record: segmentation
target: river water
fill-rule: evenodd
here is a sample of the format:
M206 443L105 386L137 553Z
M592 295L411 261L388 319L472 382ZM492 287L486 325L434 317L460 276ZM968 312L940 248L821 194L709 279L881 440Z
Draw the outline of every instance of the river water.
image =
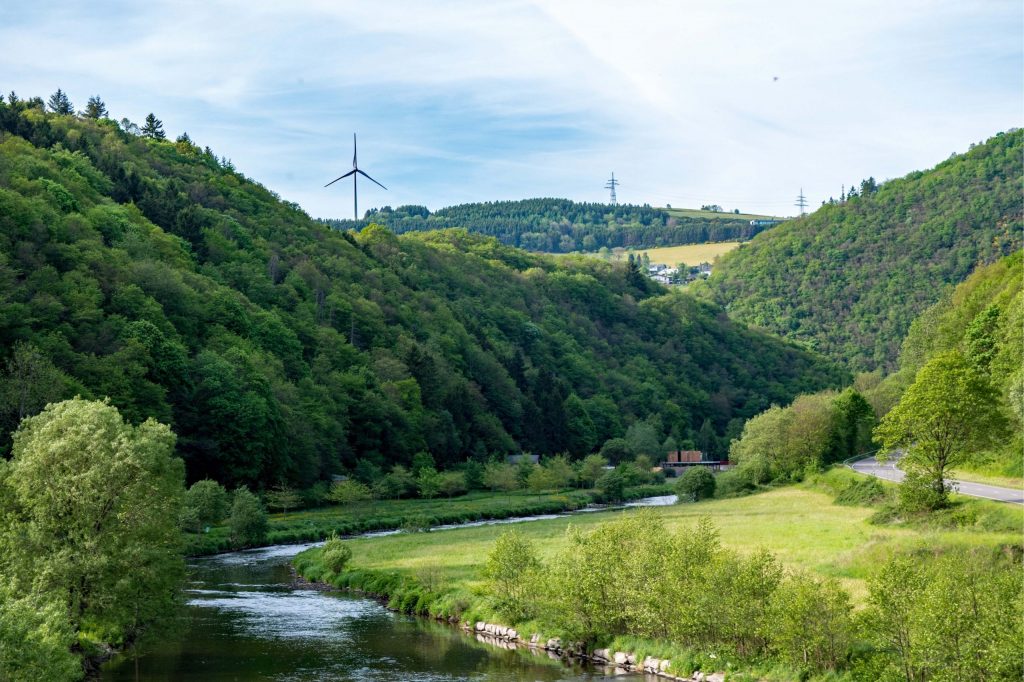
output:
M549 657L545 652L511 651L480 642L452 626L391 612L372 599L296 587L288 565L292 557L312 544L278 546L190 560L186 605L172 634L106 664L99 678L104 682L139 680L311 682L315 681L504 682L577 681L609 679L604 670L570 666ZM671 497L642 500L630 506L650 506L675 502ZM616 675L615 680L644 680L643 675ZM546 515L517 519L521 523L550 517Z

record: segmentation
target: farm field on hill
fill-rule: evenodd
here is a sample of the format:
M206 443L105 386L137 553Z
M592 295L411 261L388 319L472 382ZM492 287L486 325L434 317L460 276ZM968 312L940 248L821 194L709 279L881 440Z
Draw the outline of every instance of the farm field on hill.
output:
M690 244L659 248L630 250L624 253L619 257L612 256L613 260L625 260L630 252L636 255L647 253L652 263L661 263L674 266L679 263L684 263L688 265L696 265L702 262L713 262L716 258L737 248L742 242L736 241ZM591 252L582 254L586 256L599 257L598 253Z

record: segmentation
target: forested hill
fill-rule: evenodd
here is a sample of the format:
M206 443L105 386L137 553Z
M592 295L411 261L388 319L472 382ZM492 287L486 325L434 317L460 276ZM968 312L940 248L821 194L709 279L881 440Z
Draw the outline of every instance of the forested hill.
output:
M581 203L565 199L538 198L518 201L502 201L466 204L444 208L432 213L424 206L403 206L370 211L362 221L340 220L324 221L339 229L359 229L373 222L383 225L397 234L460 227L473 232L495 237L502 243L533 251L556 253L597 250L605 247L648 248L693 243L747 239L766 228L750 225L751 217L722 212L698 211L678 212L646 206Z
M715 308L656 288L634 270L593 259L563 259L533 255L463 231L397 236L377 226L352 234L328 229L183 137L176 142L125 132L112 121L46 114L40 108L19 101L0 105L0 401L4 448L18 418L64 396L104 397L136 423L150 416L172 425L191 480L209 475L227 483L304 485L361 461L386 466L428 450L442 467L465 458L516 451L584 453L647 417L660 433L683 438L707 424L721 435L774 402L848 380L845 371L822 358L731 322Z
M708 284L708 293L737 320L755 325L808 345L859 370L892 369L911 321L942 295L943 290L963 280L980 263L990 263L1022 246L1022 158L1024 133L1016 130L997 136L926 171L914 173L855 194L843 202L824 206L809 216L782 225L756 237L749 245L722 258Z

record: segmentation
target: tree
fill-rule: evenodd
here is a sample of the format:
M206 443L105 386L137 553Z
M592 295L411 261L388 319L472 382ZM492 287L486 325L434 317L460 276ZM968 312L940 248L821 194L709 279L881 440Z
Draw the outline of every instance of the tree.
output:
M787 576L772 595L770 612L772 625L769 634L772 646L785 660L810 672L834 670L845 660L854 638L854 627L850 597L834 579L820 579L810 574L798 572Z
M885 450L906 449L899 466L912 475L903 485L929 486L934 497L925 506L933 508L946 504L948 489L946 478L947 471L968 461L975 451L997 441L1006 428L1006 421L1000 410L999 397L985 376L972 367L958 350L937 355L919 370L913 383L900 401L883 419L874 432Z
M6 367L6 371L0 378L0 423L12 430L26 417L35 414L49 402L61 398L65 393L68 380L37 347L20 341L15 346Z
M82 113L83 116L87 118L96 119L107 118L108 112L106 105L98 95L94 95L89 98L85 109Z
M487 558L483 571L489 590L495 597L502 614L513 621L522 620L532 615L529 603L532 585L529 584L529 579L540 566L533 543L513 528L500 534Z
M575 455L580 456L590 453L596 444L596 427L588 412L586 404L574 393L569 395L564 404L567 434L567 444L570 452Z
M582 484L592 488L600 477L605 471L605 467L608 466L608 460L600 454L586 456L579 464L578 479Z
M299 506L302 501L301 495L293 488L283 483L279 483L278 485L264 493L264 497L269 508L281 511L285 513Z
M51 95L47 103L48 108L54 113L60 115L72 115L74 112L74 108L69 98L60 88Z
M509 492L519 489L520 485L516 468L510 464L498 462L491 462L485 466L483 477L483 482L485 486L495 491L499 490Z
M223 486L211 479L204 479L193 484L185 494L184 503L187 518L192 520L194 530L198 530L207 525L219 523L227 516L229 509L229 494Z
M58 604L64 626L76 642L81 635L104 637L107 642L134 640L167 613L177 600L184 571L178 524L184 487L184 464L173 455L175 438L169 427L150 419L136 426L126 423L110 404L76 399L48 405L42 413L24 420L15 434L11 461L0 464L0 584L46 609Z
M468 489L466 473L459 471L446 471L439 475L437 484L439 492L449 498L457 495L464 494Z
M603 500L607 502L616 502L621 501L624 497L624 491L626 483L623 474L617 469L612 469L604 472L596 482L595 486L600 493Z
M144 124L141 129L141 133L145 136L153 139L164 140L166 137L161 121L155 117L154 113L150 113L146 116Z
M358 480L351 479L347 480L334 482L331 486L328 495L328 499L337 504L345 505L368 500L372 498L371 490L368 486Z
M246 546L259 544L264 541L268 530L268 518L267 513L259 499L256 495L243 486L235 490L228 524L232 538L236 546Z
M694 502L713 497L715 491L716 483L714 475L704 466L694 466L688 468L680 477L674 487L680 501Z

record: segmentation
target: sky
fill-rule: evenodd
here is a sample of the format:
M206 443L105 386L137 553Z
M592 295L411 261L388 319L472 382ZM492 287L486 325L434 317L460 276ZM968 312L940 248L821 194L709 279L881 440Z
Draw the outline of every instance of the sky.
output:
M801 188L813 207L869 175L881 180L927 168L1001 131L1020 126L1024 117L1024 6L1017 0L700 1L606 0L391 2L220 0L48 2L0 3L0 89L27 97L64 89L80 110L90 95L101 95L114 118L139 122L154 112L172 138L186 131L195 142L231 159L237 169L318 217L352 217L351 181L322 186L351 168L353 131L359 134L359 166L389 189L360 182L360 209L418 203L433 209L458 203L539 197L608 201L604 185L614 171L620 203L697 207L707 204L776 215L792 215Z

